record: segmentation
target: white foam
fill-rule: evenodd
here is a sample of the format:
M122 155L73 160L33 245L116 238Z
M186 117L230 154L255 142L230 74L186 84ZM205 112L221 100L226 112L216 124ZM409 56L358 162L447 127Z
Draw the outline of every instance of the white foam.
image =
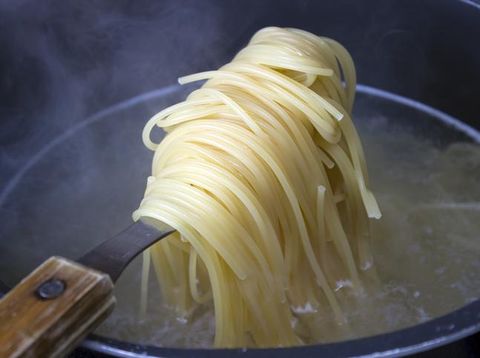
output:
M292 311L295 313L300 314L304 314L315 313L318 311L310 304L312 303L308 302L303 306L299 306L295 307L296 306L291 306Z
M334 290L334 291L338 291L343 288L345 287L349 287L349 288L353 287L351 280L340 280L336 281L336 286Z

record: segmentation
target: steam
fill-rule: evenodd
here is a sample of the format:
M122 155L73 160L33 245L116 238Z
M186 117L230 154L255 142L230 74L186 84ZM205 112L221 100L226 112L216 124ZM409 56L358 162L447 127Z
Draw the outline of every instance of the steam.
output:
M223 6L188 0L180 6L177 0L154 2L114 2L96 3L57 1L14 0L0 2L0 45L3 51L0 60L0 279L11 285L52 253L75 258L131 223L130 215L141 198L151 162L151 153L143 147L140 136L142 128L148 117L163 107L180 100L186 94L176 90L176 77L199 71L215 68L228 60L232 54L253 31L239 29L238 40L227 38L222 29L227 25L222 16Z
M2 127L0 133L0 160L3 166L0 176L0 189L4 186L10 177L27 161L30 156L66 130L82 121L90 115L107 107L145 92L158 89L175 83L177 77L197 71L214 68L227 59L222 46L221 7L194 1L179 5L177 1L145 2L126 3L122 2L89 3L84 2L16 0L0 3L1 28L3 35L0 41L2 48L0 86ZM208 17L198 16L203 13L209 13Z

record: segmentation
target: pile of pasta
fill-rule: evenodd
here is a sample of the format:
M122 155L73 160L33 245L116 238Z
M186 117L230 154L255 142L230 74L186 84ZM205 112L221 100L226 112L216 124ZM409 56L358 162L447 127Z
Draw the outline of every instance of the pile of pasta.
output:
M204 84L188 96L186 100L161 111L148 121L143 132L144 144L154 152L152 174L148 179L144 198L133 216L134 220L144 220L155 225L168 224L178 231L149 249L148 253L159 279L166 302L176 307L179 315L187 317L196 307L213 303L215 315L215 347L268 347L298 345L306 342L306 337L314 335L321 340L322 326L312 316L332 315L337 326L348 326L343 311L344 304L348 304L346 291L356 292L362 288L362 272L373 266L369 243L369 222L382 216L376 201L368 187L367 169L361 143L351 118L356 82L355 68L348 52L336 41L297 29L268 27L258 31L232 61L217 70L194 74L178 79L181 84L205 80ZM168 133L159 144L151 141L151 133L156 126Z

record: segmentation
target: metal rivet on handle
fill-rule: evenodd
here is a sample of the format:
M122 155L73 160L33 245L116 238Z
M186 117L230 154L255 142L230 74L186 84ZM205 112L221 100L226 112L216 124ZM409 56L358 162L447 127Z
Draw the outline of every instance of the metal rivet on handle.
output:
M54 278L44 282L37 288L36 293L39 298L46 300L57 298L59 296L65 291L66 286L65 282L59 279Z

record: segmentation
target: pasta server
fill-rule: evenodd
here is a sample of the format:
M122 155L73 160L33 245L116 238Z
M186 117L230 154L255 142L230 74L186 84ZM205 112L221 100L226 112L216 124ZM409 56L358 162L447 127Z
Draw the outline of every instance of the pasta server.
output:
M52 257L48 259L25 278L0 300L0 357L18 357L22 356L43 357L54 357L63 356L69 352L90 332L112 312L116 301L113 292L114 283L132 259L145 249L174 231L171 227L165 224L160 230L139 222L132 225L127 229L96 247L74 262L61 257Z

